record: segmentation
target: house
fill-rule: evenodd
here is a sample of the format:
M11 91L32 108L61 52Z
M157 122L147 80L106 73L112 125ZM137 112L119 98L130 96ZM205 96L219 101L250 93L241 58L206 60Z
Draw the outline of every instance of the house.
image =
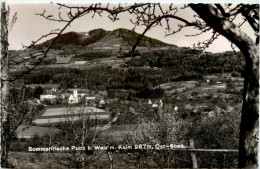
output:
M51 90L52 92L56 92L57 90L57 89L53 87Z
M44 94L40 95L40 101L49 100L53 100L57 98L57 95L51 94Z
M74 64L83 65L87 63L89 61L74 61Z
M157 107L162 107L163 105L163 103L161 99L159 100L154 99L156 100L150 100L149 98L148 102L148 106L149 105L154 108Z
M216 115L215 114L214 111L210 111L209 113L208 111L208 117L212 117Z
M88 106L96 106L96 97L85 97L85 105Z
M149 100L148 103L149 105L152 104L151 100Z
M105 102L102 98L99 102L98 107L101 108L105 108Z

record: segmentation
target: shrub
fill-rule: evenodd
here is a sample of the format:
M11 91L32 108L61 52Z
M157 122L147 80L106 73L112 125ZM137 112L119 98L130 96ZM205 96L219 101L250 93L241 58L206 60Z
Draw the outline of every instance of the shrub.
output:
M190 125L188 124L187 132L183 135L185 140L194 139L195 148L216 149L238 149L239 141L239 131L240 117L239 110L236 109L231 112L224 113L220 114L210 117L207 116L201 119L194 122ZM235 167L234 161L237 157L237 154L231 154L225 155L222 153L204 153L199 155L199 159L201 160L199 166L202 167Z
M233 72L231 76L234 77L240 77L241 75L241 74L237 72Z

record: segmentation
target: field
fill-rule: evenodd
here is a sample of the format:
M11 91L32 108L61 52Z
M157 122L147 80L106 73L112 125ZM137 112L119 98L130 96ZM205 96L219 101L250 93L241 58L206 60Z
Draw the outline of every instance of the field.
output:
M43 124L56 123L64 121L68 120L67 119L66 117L62 117L58 118L54 118L42 119L37 119L34 121L33 122L33 123L38 124ZM107 119L111 116L109 115L90 115L90 118L93 119ZM71 120L75 121L81 119L81 117L74 117L69 119L71 119Z
M181 82L171 82L163 84L160 85L161 88L165 90L165 94L170 97L177 96L186 96L190 95L194 92L198 93L199 94L212 94L217 93L221 91L223 91L227 89L227 84L223 82L219 83L211 83L213 84L208 83L205 81L185 81ZM240 85L239 83L238 85Z
M123 141L127 134L129 134L136 129L137 125L135 124L129 124L123 125L123 124L121 125L113 125L109 128L104 130L100 133L100 137L98 139L99 142L104 143L110 142L114 142L118 143L123 142Z
M84 113L82 114L89 113L104 113L105 111L101 109L94 107L76 107L72 109L74 110L66 109L66 107L62 107L64 108L49 108L44 112L42 116L49 116L60 115L73 114L77 114Z
M52 135L53 135L59 131L58 129L51 127L46 127L34 126L30 126L20 125L16 131L17 133L17 138L32 138L36 135L40 136L44 136L45 134Z
M166 95L173 95L171 94L182 92L186 90L189 90L195 87L195 85L199 82L195 81L187 81L183 82L171 82L163 84L160 85L160 87L166 91Z
M88 114L91 119L102 119L100 120L108 119L110 116L110 114L101 109L93 107L79 107L69 108L64 107L60 108L48 108L42 115L42 116L32 122L35 124L43 124L56 123L67 120L69 117L69 119L74 121L79 120L81 115Z
M70 63L71 59L72 59L72 55L71 55L64 57L56 56L56 64L65 64Z

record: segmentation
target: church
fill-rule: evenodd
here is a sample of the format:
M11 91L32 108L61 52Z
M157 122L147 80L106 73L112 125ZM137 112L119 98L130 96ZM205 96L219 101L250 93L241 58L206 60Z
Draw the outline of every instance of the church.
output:
M73 94L70 95L68 101L69 104L74 104L79 102L78 93L76 89L74 91L73 89Z

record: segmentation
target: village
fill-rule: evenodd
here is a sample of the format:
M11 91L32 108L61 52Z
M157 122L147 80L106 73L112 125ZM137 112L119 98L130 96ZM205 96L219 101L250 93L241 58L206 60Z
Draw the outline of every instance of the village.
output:
M93 92L75 87L71 89L62 90L56 85L47 85L47 87L44 85L40 86L35 85L33 90L41 90L39 98L33 98L29 100L29 104L36 106L44 106L41 111L36 111L31 124L24 124L18 127L17 131L17 138L33 138L37 135L39 136L43 136L47 134L54 135L60 130L50 128L49 126L58 124L66 120L66 116L75 116L71 121L76 121L81 119L80 115L85 115L90 117L94 119L105 120L104 125L112 122L115 123L120 113L117 111L123 111L122 108L118 110L115 105L119 103L124 104L133 104L127 101L120 101L116 98L111 98L107 97L107 93L101 91L97 92ZM163 107L163 103L162 99L140 99L142 105L145 106L145 110L151 109L156 112L158 109ZM131 106L124 110L126 110L132 113L132 116L136 116L139 114L133 109L136 109ZM175 106L174 110L177 111L179 107ZM27 88L31 88L30 84ZM69 109L73 107L73 111ZM113 115L116 114L116 117Z
M122 119L128 120L140 115L143 112L154 114L161 108L169 102L173 103L173 114L178 114L182 113L181 118L186 117L190 112L205 117L213 117L224 112L230 112L234 110L234 106L221 106L205 104L205 100L231 99L231 95L223 92L227 87L226 83L221 82L221 78L213 79L209 77L205 77L205 80L201 82L195 81L186 81L186 83L172 82L160 85L160 86L165 92L164 98L154 99L141 99L127 100L121 99L117 96L108 96L107 91L98 91L94 92L89 90L77 88L74 85L74 88L63 90L57 85L43 86L44 88L35 85L34 88L41 88L41 93L38 98L34 98L30 102L36 105L43 105L44 107L41 111L37 112L37 115L33 118L32 125L43 127L58 123L65 119L65 115L78 116L78 113L73 113L68 111L68 107L73 107L75 112L76 111L82 110L84 115L84 113L91 114L91 118L96 118L107 121L103 124L109 123L109 121L120 124ZM34 126L27 127L27 129L21 127L17 129L19 138L33 138L35 134L40 135L49 134L49 132L41 130L30 131ZM195 92L199 88L201 92ZM77 121L79 117L72 119Z
M62 94L55 88L46 91L45 94L40 95L40 99L36 101L39 103L43 103L47 102L54 103L61 99L63 104L64 103L73 104L77 104L81 103L83 105L88 106L92 106L101 108L105 108L105 103L104 98L100 97L90 96L88 96L88 93L78 93L78 91L77 89L73 89L73 94L67 93L62 93Z
M78 93L78 90L76 89L72 89L73 93L72 94L68 93L60 93L57 88L53 88L50 90L45 90L47 91L40 95L40 99L36 99L37 103L42 104L46 103L53 104L54 104L60 101L57 100L62 100L61 102L64 104L76 105L79 104L88 107L90 106L104 109L106 104L104 97L104 96L99 95L97 96L89 96L89 94L87 93ZM163 105L162 99L149 99L145 101L149 107L155 108L162 107ZM178 109L177 106L176 109Z

